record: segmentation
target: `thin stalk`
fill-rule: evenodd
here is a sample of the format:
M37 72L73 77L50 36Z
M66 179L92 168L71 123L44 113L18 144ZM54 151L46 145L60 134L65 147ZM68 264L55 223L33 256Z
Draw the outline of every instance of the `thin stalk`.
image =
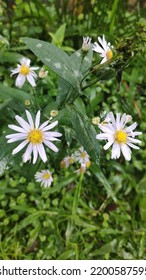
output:
M78 204L80 197L82 184L84 173L81 173L80 179L78 184L77 184L74 198L72 212L72 216L74 217L75 216L77 212Z

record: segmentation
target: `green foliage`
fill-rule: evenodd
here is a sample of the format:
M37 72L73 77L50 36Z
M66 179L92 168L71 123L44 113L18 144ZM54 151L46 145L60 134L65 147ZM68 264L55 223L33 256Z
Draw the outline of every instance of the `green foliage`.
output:
M142 1L135 1L135 5L125 0L103 1L78 1L76 6L73 1L42 1L34 0L28 1L16 0L14 1L3 1L0 10L1 19L0 28L0 110L1 114L0 161L0 259L96 259L146 259L146 187L146 165L145 161L146 153L146 138L145 134L146 124L145 78L146 74L145 63L146 22L144 18L146 9ZM60 152L54 153L48 149L46 150L48 161L44 163L38 160L36 164L22 162L22 151L13 157L12 152L18 143L8 144L5 136L11 133L8 124L16 124L14 116L19 115L25 119L25 110L29 110L34 118L37 111L41 109L41 122L47 120L58 121L57 131L62 133L61 142L56 144ZM133 122L138 122L138 131L142 131L140 150L134 150L131 161L127 162L122 158L115 160L111 160L109 151L104 151L97 140L98 126L92 123L92 117L100 117L103 122L105 115L105 111L122 112L133 116ZM15 75L9 76L22 56L31 58L31 66L45 67L49 74L43 79L37 78L35 90L26 81L22 89L15 88ZM82 36L92 37L92 43L97 41L97 36L104 35L113 46L113 57L108 63L100 64L101 58L98 54L92 51L92 46L86 53L82 49ZM64 163L64 158L75 153L82 144L90 157L91 165L82 170L79 162L71 162L67 168ZM53 183L50 187L45 188L35 181L34 174L44 169L49 169L53 177Z

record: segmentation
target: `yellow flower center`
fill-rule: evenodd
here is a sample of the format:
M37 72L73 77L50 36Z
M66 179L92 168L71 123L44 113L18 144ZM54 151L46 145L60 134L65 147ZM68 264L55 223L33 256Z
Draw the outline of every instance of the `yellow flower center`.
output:
M52 176L47 172L43 174L43 179L45 179L45 180L50 178Z
M91 164L91 162L89 161L87 162L86 163L86 167L89 168Z
M82 158L85 158L86 157L86 153L84 152L82 152L81 155Z
M74 158L70 157L69 162L71 164L75 163L74 162Z
M106 53L107 60L110 60L113 56L113 54L111 50L109 48Z
M20 70L20 74L25 75L25 76L29 74L30 72L30 68L27 66L21 66Z
M38 129L34 129L30 131L28 135L27 140L33 144L38 144L42 143L43 139L43 134L41 130Z
M127 136L126 132L122 131L116 131L115 136L115 140L119 143L126 143Z

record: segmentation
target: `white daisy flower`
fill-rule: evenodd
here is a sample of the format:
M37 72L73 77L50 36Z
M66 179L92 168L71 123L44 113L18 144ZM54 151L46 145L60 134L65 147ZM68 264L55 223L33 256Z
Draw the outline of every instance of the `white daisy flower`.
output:
M74 156L72 155L70 156L68 156L64 158L63 159L60 164L62 168L63 167L66 167L67 168L72 164L74 163Z
M45 188L50 186L53 181L52 175L50 171L48 170L41 170L41 172L37 172L35 175L36 182L40 182L42 187L43 185Z
M111 158L114 159L119 158L121 154L122 153L125 158L128 162L131 158L131 150L130 148L138 149L140 148L134 144L138 144L142 142L136 138L135 140L135 136L143 134L140 132L134 132L134 130L137 126L136 122L131 125L127 127L126 128L126 123L127 123L131 120L131 116L127 115L124 113L121 118L121 114L119 113L116 114L116 120L112 112L111 111L108 115L108 122L100 124L98 126L103 133L102 133L96 135L96 139L102 140L106 140L108 141L104 147L104 150L107 150L111 145L112 147L112 151Z
M40 111L38 111L36 115L35 122L34 122L30 113L26 110L26 114L28 121L27 123L22 117L21 117L17 115L15 117L20 126L13 125L9 125L9 128L13 130L19 132L17 133L11 134L6 136L9 140L6 142L11 143L18 141L22 141L22 143L17 146L13 151L12 154L14 155L18 153L20 151L27 145L28 145L25 152L23 156L23 162L26 162L31 159L31 154L33 154L33 164L35 164L39 155L43 162L47 161L46 151L45 153L44 145L45 145L55 152L58 152L58 148L51 142L54 141L61 141L56 137L61 137L62 135L61 133L57 132L50 132L49 130L56 126L58 124L58 120L48 125L49 121L49 120L45 121L44 123L40 125Z
M48 75L48 71L44 71L46 70L42 67L39 72L39 77L43 79L44 78Z
M37 74L33 71L39 69L39 67L30 67L30 61L31 63L30 59L28 59L24 57L21 59L20 60L20 64L17 64L17 68L16 68L13 70L10 71L12 72L11 76L15 74L19 74L18 75L16 79L16 81L15 83L16 87L21 88L24 84L26 80L27 79L29 83L30 83L32 87L36 87L35 78L37 78Z
M86 164L88 162L90 162L88 153L85 151L83 147L80 147L78 151L77 152L76 150L74 155L77 162L78 161L81 165L85 163Z
M88 52L90 48L91 42L91 38L87 37L83 37L83 40L82 49L84 52Z
M101 57L103 58L100 64L102 64L108 61L113 57L113 53L111 49L110 43L107 43L105 39L105 37L103 34L103 38L99 37L98 38L98 42L101 44L99 45L96 41L93 45L93 51L94 51L100 54Z

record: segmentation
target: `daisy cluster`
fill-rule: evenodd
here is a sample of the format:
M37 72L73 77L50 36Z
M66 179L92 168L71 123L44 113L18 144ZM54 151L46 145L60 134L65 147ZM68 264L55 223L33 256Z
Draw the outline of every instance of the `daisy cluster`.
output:
M99 63L102 64L106 62L110 61L113 56L113 46L111 46L111 43L106 41L105 38L104 34L102 37L98 36L98 43L96 42L93 44L92 49L94 51L97 53L99 53L100 57L102 57L102 61ZM91 38L87 37L83 37L82 51L85 52L86 52L90 49L91 45Z
M18 125L10 124L7 126L15 132L6 136L8 143L20 142L16 148L11 152L14 155L25 149L25 151L22 155L22 160L25 164L28 161L35 164L39 157L45 164L49 158L45 149L49 149L57 154L59 148L52 142L56 142L60 141L61 133L56 131L50 131L58 125L58 121L50 122L55 115L56 117L58 113L57 109L50 112L51 118L42 123L40 122L41 116L40 109L34 118L28 110L25 111L27 120L18 115L14 116ZM141 141L135 138L143 133L134 131L137 126L136 122L128 126L126 125L133 119L129 115L117 113L116 118L111 111L106 117L104 121L100 123L100 118L96 117L92 118L92 123L98 126L100 132L96 136L96 140L105 140L106 142L103 148L106 150L112 147L111 156L112 159L116 159L123 155L126 160L130 162L131 156L131 148L136 149L140 148L136 145L141 143ZM32 87L36 87L36 81L37 77L44 78L47 76L48 72L42 67L37 75L35 71L39 69L39 67L30 67L31 62L30 59L22 57L16 69L11 70L11 75L17 75L15 85L20 88L24 85L25 81L28 81ZM105 40L104 34L102 37L98 37L98 41L91 45L91 38L87 37L83 37L82 52L87 53L92 45L92 50L99 54L102 59L100 63L101 64L108 62L113 58L113 48L110 43ZM81 172L85 173L87 168L90 166L91 162L88 153L81 147L69 156L66 156L61 162L61 167L68 168L71 164L76 163L80 165L80 168L75 172ZM45 169L36 173L35 176L36 181L41 183L41 186L48 187L52 184L53 180L52 174L49 170Z
M71 156L64 157L60 164L62 168L67 168L74 163L78 163L80 166L80 168L74 172L81 173L79 172L85 173L87 168L90 167L91 164L90 157L83 147L80 147L79 149L74 152Z

